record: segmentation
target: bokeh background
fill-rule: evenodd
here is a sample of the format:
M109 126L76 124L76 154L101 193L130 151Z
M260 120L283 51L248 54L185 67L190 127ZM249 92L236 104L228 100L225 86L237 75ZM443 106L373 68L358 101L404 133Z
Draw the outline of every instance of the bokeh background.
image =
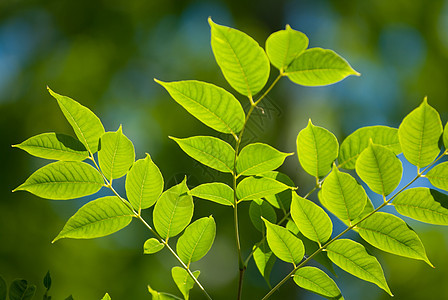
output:
M362 76L349 78L335 85L317 88L299 87L284 78L263 103L264 113L257 111L247 130L246 142L264 141L285 152L295 152L295 138L310 117L316 125L330 129L341 140L359 127L379 124L397 127L403 117L418 105L427 94L429 103L440 112L444 125L448 118L448 0L384 0L366 1L294 0L258 1L238 0L202 1L158 0L76 0L0 0L0 131L1 135L0 226L0 273L9 284L14 278L24 278L38 285L37 300L43 295L42 278L49 269L53 278L51 293L54 299L64 299L71 293L76 300L99 299L108 291L114 299L150 299L146 286L180 295L170 277L170 269L177 263L167 251L151 256L142 255L142 244L151 235L137 222L114 235L94 240L62 240L54 244L50 243L70 216L91 198L66 201L48 201L23 192L11 193L12 189L22 183L32 172L46 163L10 146L42 132L72 133L56 103L45 90L47 85L57 92L72 97L91 109L101 118L107 130L114 131L122 124L124 132L134 143L138 159L148 152L162 171L167 189L187 175L191 188L203 182L231 179L200 165L184 154L168 136L183 137L215 134L177 105L152 78L169 81L195 79L211 82L232 90L225 81L213 58L207 17L211 16L215 22L238 28L251 35L263 46L269 34L288 25L309 35L310 45L333 49L346 58ZM448 299L448 229L408 220L409 224L419 233L435 269L422 262L398 257L367 247L381 262L396 300ZM215 299L234 299L236 295L237 265L232 225L232 210L197 199L194 219L212 214L217 222L217 237L211 252L192 268L201 270L201 280ZM346 299L390 299L388 295L374 285L362 281L337 269L337 281ZM247 269L243 293L245 299L259 299L269 290L252 261ZM314 181L301 170L296 157L288 157L282 170L294 180L302 196L311 188ZM240 208L242 244L245 254L260 237L248 219L248 204ZM300 289L290 280L271 299L321 299ZM289 266L278 262L272 272L271 283L278 282L289 270ZM404 181L413 176L414 169L408 166ZM192 299L203 299L196 287L192 292ZM123 191L123 181L118 181L118 189ZM237 95L245 107L248 101ZM336 222L336 230L342 230L341 224ZM151 220L150 210L145 216ZM273 68L271 78L277 74Z

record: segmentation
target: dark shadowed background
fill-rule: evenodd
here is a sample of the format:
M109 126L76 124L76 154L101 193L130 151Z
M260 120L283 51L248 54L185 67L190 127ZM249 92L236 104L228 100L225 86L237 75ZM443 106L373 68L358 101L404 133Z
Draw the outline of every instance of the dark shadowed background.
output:
M210 45L210 33L207 17L211 16L215 22L237 28L251 35L263 46L270 33L282 29L288 24L310 36L310 47L330 48L345 57L362 76L349 78L335 85L317 88L299 87L284 78L263 103L264 114L257 110L245 136L247 142L261 141L269 143L284 152L295 152L295 138L311 117L314 124L330 129L341 141L358 127L379 124L397 127L403 117L418 105L427 94L430 104L440 112L444 125L448 118L448 0L378 0L374 1L286 0L268 1L228 0L217 1L123 0L0 0L0 126L1 130L0 231L0 273L9 284L14 278L24 278L38 285L37 300L43 295L42 278L49 269L54 280L50 295L57 300L72 294L75 300L97 300L108 291L113 299L151 299L146 286L180 295L171 279L170 270L177 263L166 250L150 257L142 255L142 245L151 235L138 222L111 236L94 240L64 240L50 244L67 219L90 198L66 201L48 201L24 192L10 193L35 170L47 162L10 147L40 133L53 131L72 134L72 130L46 89L47 85L57 92L71 97L93 110L102 120L107 131L115 131L122 123L124 132L135 144L137 159L149 152L165 178L165 188L170 187L187 175L189 187L215 180L230 181L229 177L200 165L183 153L168 136L182 137L217 134L190 116L152 78L168 81L194 79L211 82L233 91L226 82L214 60ZM448 229L410 221L411 225L419 234L436 269L429 268L424 262L401 258L367 247L378 256L397 300L448 299ZM217 237L210 253L192 268L201 270L201 281L215 299L234 299L236 295L237 265L231 209L196 199L194 219L212 214L217 222ZM391 299L385 292L338 269L336 280L346 299ZM269 290L252 261L247 271L243 293L245 299L259 299ZM311 189L314 180L302 172L296 156L290 156L282 169L297 183L299 194L304 195ZM248 219L248 204L242 204L241 215L242 246L245 255L260 237ZM321 299L300 289L290 280L271 299ZM271 283L277 283L291 268L279 262L272 272ZM191 299L203 299L198 289L194 287ZM118 189L123 191L123 180L117 180ZM341 224L336 222L335 232L342 230ZM237 95L246 108L247 100ZM272 68L271 81L278 73ZM144 217L151 219L151 210Z

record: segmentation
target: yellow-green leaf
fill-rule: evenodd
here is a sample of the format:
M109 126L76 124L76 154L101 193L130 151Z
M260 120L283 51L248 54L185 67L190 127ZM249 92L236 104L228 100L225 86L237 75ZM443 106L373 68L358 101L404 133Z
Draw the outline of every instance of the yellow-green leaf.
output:
M234 206L234 190L227 185L223 183L217 182L212 183L208 183L202 184L192 189L190 192L192 196L211 201L220 204L228 206Z
M177 266L172 268L171 273L172 273L172 277L174 281L184 297L185 300L189 300L189 294L190 290L194 287L195 282L188 272L184 268L178 267ZM197 278L198 278L200 274L199 270L192 272L196 279Z
M307 266L299 269L294 274L293 278L296 284L300 287L306 289L323 297L332 300L342 300L344 299L338 287L334 281L324 272L316 267L311 267Z
M291 187L274 179L269 178L265 177L257 177L252 176L243 179L238 185L236 191L239 201L243 201L259 199L268 196L274 195L279 193L287 189L291 189Z
M165 245L158 240L154 238L149 238L151 239L146 240L144 244L144 254L152 254L157 252L163 249Z
M425 175L431 183L433 185L438 188L443 190L448 191L448 161L437 165L433 168Z

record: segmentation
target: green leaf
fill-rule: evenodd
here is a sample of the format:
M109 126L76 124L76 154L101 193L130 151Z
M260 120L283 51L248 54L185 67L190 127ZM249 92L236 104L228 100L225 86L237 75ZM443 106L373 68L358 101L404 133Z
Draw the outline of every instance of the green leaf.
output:
M45 166L39 169L35 172L21 185L13 191L24 190L43 198L59 200L73 199L93 194L100 190L104 183L103 179L99 172L88 164L81 162L68 162L60 161Z
M171 269L172 277L177 286L183 295L185 300L189 300L189 292L193 287L195 283L195 282L191 277L187 271L183 268L176 266ZM200 271L198 270L193 272L193 274L197 279L200 274Z
M423 245L417 234L401 219L391 214L381 212L377 212L359 224L358 224L356 228L362 238L375 247L387 252L406 257L425 261L428 265L432 266L431 262L428 259Z
M254 261L260 273L263 277L267 283L270 288L270 279L269 281L271 271L276 260L275 256L270 249L266 240L267 239L263 239L262 241L254 245L254 250L253 255Z
M171 137L170 138L176 142L186 154L203 164L217 170L222 172L233 173L235 153L231 145L218 138L207 136L198 136L182 139Z
M48 270L43 280L43 284L44 286L47 290L48 291L51 287L52 282L50 273Z
M274 66L282 72L289 66L294 59L304 51L308 48L309 41L307 36L301 32L294 30L288 25L286 25L286 29L275 32L270 35L266 41L266 52L273 66Z
M158 80L154 80L161 85L168 91L172 98L187 110L191 114L206 125L217 131L224 133L229 133L234 135L242 130L245 119L245 113L239 101L230 93L223 89L212 84L198 81L163 82Z
M212 183L208 183L202 184L192 189L190 192L192 196L211 201L220 204L228 206L234 206L234 190L227 185L223 183L217 182Z
M216 60L225 78L234 89L245 96L251 97L259 92L265 85L269 77L270 67L269 61L264 51L255 40L246 34L238 30L214 23L209 17L209 23L211 27L211 43L213 52Z
M305 86L322 86L332 84L342 80L350 75L360 76L360 74L353 69L346 60L334 52L335 51L319 48L311 48L306 50L293 60L286 70L285 75L287 75L292 82Z
M301 268L296 271L293 277L296 284L300 287L310 291L328 299L335 300L339 299L342 300L344 299L338 287L334 281L324 272L316 267L311 267L307 266Z
M392 203L400 214L424 222L437 225L448 225L448 196L432 189L422 187L418 187L403 191L394 199Z
M275 255L280 259L286 262L291 263L295 265L299 263L302 259L304 255L305 251L304 246L301 240L295 236L287 229L283 227L271 223L265 219L263 219L267 228L267 240L270 248Z
M103 300L111 300L111 298L109 294L107 292L102 299Z
M385 126L370 126L368 127L364 127L357 130L348 136L342 143L340 147L338 161L339 167L342 167L346 169L355 169L355 164L357 159L363 150L368 147L370 139L372 139L373 143L387 147L397 155L402 152L398 137L398 129Z
M144 244L144 254L153 254L158 252L164 248L164 244L160 242L156 239L155 238L151 238L147 240L146 240Z
M292 191L289 189L274 195L266 196L263 198L268 201L273 207L280 209L286 214L286 212L290 207L292 195ZM274 179L287 185L293 188L294 183L288 176L282 173L274 171L270 171L272 172L267 172L260 175L263 177Z
M438 144L439 139L442 133L443 129L439 114L436 110L427 103L427 98L425 97L421 105L406 116L400 124L398 134L403 153L406 159L412 164L419 168L427 166L436 158L440 151Z
M433 168L425 175L431 183L434 186L440 189L448 191L448 161L437 165Z
M147 153L145 159L140 159L135 162L127 175L125 184L126 192L129 201L135 209L139 211L150 207L155 204L155 203L163 191L164 183L163 177L159 169Z
M88 158L89 154L84 145L76 139L70 136L64 134L48 133L43 133L28 139L20 144L12 146L21 149L36 157L55 160L74 161L82 161Z
M271 205L266 201L264 201L260 199L255 199L257 200L252 201L249 208L249 215L253 225L258 231L263 232L265 231L264 228L263 222L261 218L262 217L266 219L272 223L276 223L277 221L277 216L275 211Z
M11 283L9 293L9 299L12 300L28 300L32 299L34 295L36 290L36 286L28 284L27 280L21 279L16 279Z
M324 128L313 125L310 119L306 128L300 131L297 138L297 152L300 163L305 171L311 175L317 177L325 176L329 172L330 172L333 161L338 157L338 142L335 136L329 131Z
M345 271L361 279L375 284L392 296L393 296L387 284L381 265L375 257L368 254L364 247L360 244L351 240L345 239L339 239L330 244L327 248L328 256L335 264Z
M5 281L1 275L0 278L0 300L6 300L7 290L7 285Z
M168 239L169 237L173 237L179 234L190 222L193 215L194 208L193 199L189 192L186 182L186 177L181 183L168 189L161 195L154 208L153 215L154 225L156 230L163 238Z
M443 137L443 141L445 148L445 154L448 150L448 122L447 122L444 128Z
M177 253L184 263L188 265L192 262L198 261L207 254L213 244L216 233L216 225L214 220L212 216L208 217L204 217L195 221L188 226L182 236L178 240L176 247Z
M132 220L133 213L131 211L117 196L107 196L89 202L80 208L67 222L60 233L58 235L52 242L53 243L62 238L84 239L88 239L106 236L116 232L127 226Z
M60 95L54 92L49 87L48 89L50 93L57 101L60 108L67 120L70 124L79 140L83 143L87 150L92 154L96 153L98 150L99 139L105 133L104 128L99 118L90 110L86 107L83 106L74 100L68 97Z
M335 165L332 171L325 180L322 186L322 193L325 200L325 207L336 216L342 220L349 220L351 221L357 218L361 213L366 205L367 195L363 187L357 183L356 179L349 174L342 172L341 173Z
M369 187L373 192L385 196L391 193L398 185L401 179L403 169L400 161L392 151L383 146L371 143L360 155L356 163L356 171L358 175Z
M167 293L161 293L154 290L148 285L148 287L147 285L148 290L152 296L152 300L184 300L178 297Z
M122 132L122 127L120 126L117 132L106 132L101 138L100 147L98 155L99 164L102 172L109 181L123 176L127 173L134 162L135 158L135 151L132 143Z
M276 169L282 165L286 157L292 155L292 153L283 153L270 146L266 144L260 143L254 143L250 144L243 148L238 156L236 163L236 169L239 176L257 175L266 172Z
M289 186L274 179L269 178L265 177L256 177L252 176L243 179L237 186L237 190L236 190L238 201L243 201L259 199L265 197L277 194L287 189L292 189Z

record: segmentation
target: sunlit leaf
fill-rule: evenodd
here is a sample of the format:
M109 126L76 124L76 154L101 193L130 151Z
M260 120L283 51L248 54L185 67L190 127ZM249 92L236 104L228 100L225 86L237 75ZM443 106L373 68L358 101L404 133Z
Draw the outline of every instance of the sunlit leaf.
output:
M126 192L129 201L135 209L139 211L150 207L154 204L163 191L164 183L163 177L159 169L152 160L149 154L146 154L145 159L140 159L135 162L127 175L125 184Z
M338 161L339 167L342 167L346 169L354 169L356 161L358 157L364 149L368 147L370 139L372 139L373 143L384 146L388 148L398 155L401 151L401 148L398 137L398 129L385 126L367 126L369 127L364 127L357 130L348 136L342 143L340 147Z
M421 105L406 116L400 124L398 134L403 153L406 159L412 164L419 168L427 166L436 158L440 151L438 144L439 139L442 133L443 129L439 114L436 110L427 103L427 98L425 97Z
M89 202L80 208L67 222L60 233L58 235L53 241L53 243L62 238L84 239L88 239L106 236L118 231L127 226L132 220L133 213L131 211L117 196L107 196Z
M36 286L28 283L27 280L21 279L16 279L11 283L9 291L9 299L12 300L29 300L33 298L36 290Z
M334 281L324 272L316 267L311 267L307 266L301 268L296 271L293 277L296 284L301 287L328 299L335 300L340 299L344 299L339 289Z
M218 138L207 136L196 136L182 139L171 137L181 148L188 155L203 164L217 170L222 172L233 173L235 152L233 148L226 142Z
M151 239L146 240L144 244L144 254L152 254L158 252L164 248L164 244L162 243L158 240L154 238L149 238Z
M322 86L332 84L342 80L350 75L354 75L359 76L360 74L353 69L346 60L334 52L335 51L319 48L311 48L306 50L294 59L289 65L285 72L289 79L295 83L305 86Z
M389 194L397 187L400 182L403 170L401 162L391 150L383 146L371 143L360 155L356 163L356 171L358 175L369 187L374 192L385 196Z
M245 118L244 110L238 100L230 93L223 89L212 84L198 81L163 82L156 80L156 82L163 86L170 94L172 98L187 110L191 114L206 125L220 132L236 134L242 130Z
M254 143L250 144L243 148L238 156L236 163L236 169L239 176L243 175L245 176L252 175L256 175L276 169L282 165L284 161L287 156L292 155L292 153L283 153L270 146L266 144L260 143Z
M445 151L448 151L448 122L447 122L444 128L443 137L443 142L445 147Z
M198 261L207 254L213 244L216 232L216 225L214 220L212 216L199 219L190 224L185 230L185 231L181 237L178 240L176 247L178 256L181 258L184 263L188 265L192 262Z
M448 191L448 161L437 165L433 168L424 176L430 180L431 184L440 189Z
M223 183L217 182L212 183L208 183L202 184L192 189L190 192L192 196L211 201L220 204L228 206L234 206L234 190L227 185Z
M403 220L391 214L381 212L377 212L356 226L356 228L362 238L375 247L387 252L406 257L422 260L432 266L426 255L426 252L422 243L417 234L412 230L408 226Z
M263 177L256 177L252 176L243 179L238 185L236 190L239 201L243 201L259 199L265 197L269 196L274 195L283 191L292 188L285 184L278 181L274 179Z
M111 298L109 294L107 292L102 299L103 300L111 300Z
M173 237L180 233L190 222L193 214L194 208L193 199L189 192L186 182L186 177L181 183L168 189L161 195L154 208L153 215L153 220L155 228L160 235L161 236L166 239L170 237Z
M99 172L88 164L81 162L69 162L59 161L45 166L39 169L35 172L21 185L13 191L24 190L43 198L59 200L73 199L93 194L100 190L104 183L103 179Z
M252 201L249 208L249 215L252 222L255 228L261 232L265 231L264 230L264 224L261 218L262 217L266 219L272 223L276 223L277 219L277 216L275 211L271 205L266 201L264 201L260 199L255 199L257 200Z
M59 95L48 88L50 93L57 101L61 110L73 129L76 135L90 153L96 153L98 150L99 139L105 133L104 128L99 118L90 110L69 97Z
M270 279L269 281L271 271L276 259L269 247L265 238L261 242L257 243L254 247L253 257L256 265L260 273L268 284L270 287Z
M148 285L147 287L152 297L152 300L183 300L183 299L173 295L166 293L157 292Z
M289 189L274 195L266 196L263 198L268 201L272 206L276 208L281 209L286 213L286 212L290 207L292 195L292 191ZM274 179L287 185L293 188L294 183L288 176L282 173L275 171L270 171L272 172L267 172L260 175L260 176L269 178Z
M330 172L332 163L338 157L338 142L335 136L330 132L324 128L313 125L310 119L307 126L307 127L299 132L297 139L297 152L300 163L305 171L311 175L317 177L323 176Z
M193 287L195 283L195 281L191 277L188 272L183 268L179 267L175 266L177 267L173 267L171 271L172 277L174 281L184 297L185 300L189 300L189 292ZM193 274L197 279L200 274L200 271L198 270L191 273L193 273Z
M270 67L269 61L266 54L256 41L246 34L238 30L214 23L209 17L209 23L211 27L211 44L215 58L225 78L234 89L245 96L251 97L259 92L265 85L269 77Z
M345 239L339 239L330 244L327 248L328 256L335 264L345 271L361 279L375 284L384 290L389 294L393 296L388 286L381 266L376 258L368 254L364 247L360 244L351 240Z

